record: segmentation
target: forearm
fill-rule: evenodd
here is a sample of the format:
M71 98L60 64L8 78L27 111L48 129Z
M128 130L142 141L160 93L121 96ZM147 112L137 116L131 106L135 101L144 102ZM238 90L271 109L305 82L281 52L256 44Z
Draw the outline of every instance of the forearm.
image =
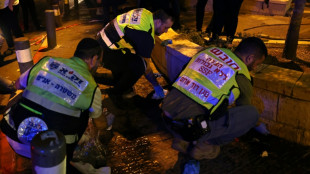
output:
M15 0L9 0L9 2L8 6L11 11L13 11L13 5Z
M146 59L147 58L143 59L146 61L146 67L145 76L148 81L154 86L158 86L159 84L150 66L150 58Z
M90 113L90 117L92 118L94 126L98 129L103 129L107 128L107 122L105 112L103 112L102 107L102 103L101 92L99 88L97 86L95 93L95 94L92 105L91 106Z
M154 86L158 86L159 84L152 70L151 72L145 73L145 76L148 81Z
M104 114L103 112L102 115L100 117L96 118L93 119L94 126L99 130L102 130L107 128L108 127L107 124L107 119L105 115Z
M28 76L29 76L30 69L29 69L22 74L21 75L19 78L19 79L16 80L15 85L16 89L25 89L27 85Z

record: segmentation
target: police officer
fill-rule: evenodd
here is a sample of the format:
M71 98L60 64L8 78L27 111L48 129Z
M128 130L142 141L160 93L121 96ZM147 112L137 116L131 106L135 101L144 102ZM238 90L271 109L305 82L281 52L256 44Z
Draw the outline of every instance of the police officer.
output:
M232 53L231 50L214 47L208 48L200 52L194 56L175 82L172 89L163 100L162 107L164 112L163 118L169 129L174 134L175 138L172 145L173 148L198 160L215 158L219 153L220 149L220 145L230 142L235 138L244 134L255 125L258 119L259 115L255 107L251 105L251 98L253 91L251 81L251 77L249 71L253 70L258 65L262 63L267 55L267 50L265 44L258 38L254 37L250 37L243 40ZM226 108L234 103L236 107Z
M120 107L126 107L128 103L124 99L122 95L131 90L136 81L144 74L153 86L157 95L164 98L163 88L158 83L150 67L150 60L151 54L155 41L155 35L160 35L168 30L173 25L173 19L161 10L152 13L146 9L142 8L138 8L117 16L117 17L106 25L97 35L98 40L104 48L103 63L104 67L112 71L114 87L108 91L109 96L116 105ZM98 81L100 81L99 77Z
M106 128L106 117L102 115L101 100L101 92L94 80L92 75L96 70L102 58L102 50L97 40L86 38L80 41L72 58L66 59L47 56L43 58L29 70L22 74L16 82L17 89L24 89L22 96L6 113L1 123L1 130L7 137L8 141L15 152L23 156L30 158L30 144L33 137L40 131L51 129L55 129L61 131L64 135L66 140L67 162L67 171L72 173L73 168L69 163L73 156L73 152L79 140L87 127L89 117L93 118L95 125L98 129Z

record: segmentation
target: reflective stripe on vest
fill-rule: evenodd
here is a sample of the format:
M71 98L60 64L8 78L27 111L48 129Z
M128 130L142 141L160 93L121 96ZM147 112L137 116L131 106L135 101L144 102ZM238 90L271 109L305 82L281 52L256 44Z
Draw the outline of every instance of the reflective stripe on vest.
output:
M155 34L153 16L151 12L145 9L141 8L137 9L135 9L123 14L119 15L111 22L106 25L100 32L101 37L108 47L112 49L119 49L126 48L130 49L132 53L135 53L133 46L124 39L124 31L125 27L136 30L148 32L150 31L150 32L155 44L155 40L154 36Z
M87 65L82 59L75 57L68 59L46 57L42 59L30 70L28 78L28 82L27 86L25 90L27 90L40 96L39 100L34 98L36 97L28 96L31 100L41 105L46 100L61 105L66 108L76 111L77 110L84 110L88 109L91 105L95 91L97 85L88 69ZM47 104L45 107L50 108ZM76 114L70 114L73 115L78 115Z
M215 105L217 104L219 100L211 95L212 93L213 92L206 88L198 82L186 76L180 76L176 81L175 83L183 88L188 91L195 96L205 103L206 102L211 103L209 104Z
M24 90L23 94L23 98L24 97L48 109L59 113L64 114L75 117L80 117L81 113L81 110L76 109L76 110L65 107L64 106L46 99L35 93L28 90Z
M108 27L113 27L109 25L113 25L113 26L117 33L119 38L123 38L124 34L122 30L120 28L115 18L112 22L113 23L108 23L100 32L100 34L103 40L109 48L114 49L118 49L118 48L115 44L111 42L107 35L105 31Z
M214 47L213 48L209 48L199 53L193 57L189 63L184 71L183 70L176 82L172 85L186 95L205 107L210 110L211 115L221 103L226 99L230 102L228 103L231 104L239 97L240 93L235 77L237 73L245 75L249 80L251 80L249 72L245 64L236 56L228 49L222 49Z

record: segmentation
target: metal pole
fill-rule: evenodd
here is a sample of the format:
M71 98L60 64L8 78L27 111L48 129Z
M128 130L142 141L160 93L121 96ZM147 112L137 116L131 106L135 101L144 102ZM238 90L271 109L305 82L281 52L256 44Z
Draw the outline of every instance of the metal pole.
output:
M55 21L56 27L58 27L62 26L62 18L61 17L59 5L55 4L57 5L54 5L52 6L54 11Z
M32 172L36 174L65 174L66 172L66 144L64 135L60 132L56 130L46 130L48 131L43 131L38 134L32 139L31 144L31 150L32 168Z
M26 37L20 37L15 39L14 40L15 50L17 58L17 59L19 66L21 75L23 73L33 66L33 61L30 48L30 44L28 38Z
M45 10L46 18L46 28L48 44L48 48L51 49L55 47L57 45L56 40L56 36L55 21L54 10Z

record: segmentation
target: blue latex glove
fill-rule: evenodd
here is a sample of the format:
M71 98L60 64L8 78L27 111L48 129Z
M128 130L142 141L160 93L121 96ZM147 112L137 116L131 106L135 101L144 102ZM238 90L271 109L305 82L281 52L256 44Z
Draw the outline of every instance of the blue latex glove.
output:
M193 160L188 161L186 164L185 163L184 169L182 174L199 174L200 169L200 165L199 161Z
M158 86L154 86L155 93L158 97L163 98L164 98L165 95L163 89L159 84Z

